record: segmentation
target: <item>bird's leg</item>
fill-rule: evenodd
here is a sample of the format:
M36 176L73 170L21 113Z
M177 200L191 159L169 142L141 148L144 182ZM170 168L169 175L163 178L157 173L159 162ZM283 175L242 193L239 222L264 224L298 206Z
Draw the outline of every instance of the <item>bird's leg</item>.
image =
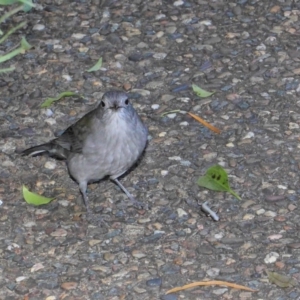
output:
M79 187L83 197L84 203L86 207L87 213L87 220L94 225L98 226L102 225L108 226L103 217L102 216L98 216L92 213L92 212L89 205L89 200L86 192L87 190L87 182L80 182Z
M112 181L116 183L127 196L136 208L141 209L148 209L148 205L137 200L133 197L130 193L120 182L117 178L113 179L111 178Z
M88 199L86 191L87 191L87 182L80 182L79 187L82 194L82 195L84 202L87 212L88 215L92 213L91 212L89 205L89 199Z

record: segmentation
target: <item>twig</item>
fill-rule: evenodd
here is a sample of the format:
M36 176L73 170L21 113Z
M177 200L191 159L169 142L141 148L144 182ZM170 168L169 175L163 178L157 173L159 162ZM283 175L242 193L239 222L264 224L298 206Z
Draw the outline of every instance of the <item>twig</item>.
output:
M209 214L214 221L219 221L219 216L215 212L211 210L207 203L207 201L205 202L201 205L202 210L206 213Z

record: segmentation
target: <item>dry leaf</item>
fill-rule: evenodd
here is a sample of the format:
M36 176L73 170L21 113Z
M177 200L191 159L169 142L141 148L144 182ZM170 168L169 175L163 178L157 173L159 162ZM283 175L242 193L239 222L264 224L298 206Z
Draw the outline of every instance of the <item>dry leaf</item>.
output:
M181 287L177 287L167 291L166 294L168 294L180 291L191 288L199 286L214 286L212 285L224 286L242 290L244 290L252 292L257 292L257 290L254 290L248 287L240 285L233 283L222 281L201 281L199 282L195 282Z
M298 284L292 277L284 275L282 275L276 272L273 272L266 270L270 283L273 283L280 287L284 288L291 287L299 285Z

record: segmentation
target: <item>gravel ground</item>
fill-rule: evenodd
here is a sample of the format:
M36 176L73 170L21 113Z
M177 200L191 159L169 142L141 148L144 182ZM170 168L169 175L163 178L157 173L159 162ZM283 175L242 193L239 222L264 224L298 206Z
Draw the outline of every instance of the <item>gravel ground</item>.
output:
M0 195L3 202L0 208L1 235L0 242L0 299L109 299L173 300L178 299L300 299L300 286L281 288L267 281L266 269L290 276L300 283L299 199L300 116L298 96L300 92L300 1L216 0L175 1L59 0L38 1L39 6L28 13L20 13L1 26L4 30L24 20L28 21L27 27L17 32L0 47L2 54L12 49L24 34L34 48L3 65L16 67L16 71L0 76L1 95L0 104L0 161ZM27 147L48 141L95 106L103 92L113 89L129 91L135 107L149 128L150 138L149 145L139 165L121 181L139 200L148 202L153 208L147 212L128 206L126 196L112 183L105 181L88 186L93 212L107 215L109 228L99 228L88 223L78 186L68 175L64 162L44 156L32 158L19 156L16 152ZM197 186L196 179L214 164L219 164L227 170L232 188L243 198L240 202L230 194L209 191ZM165 296L167 289L202 280L223 280L247 286L259 291L255 293L218 286L200 287ZM43 195L57 197L52 203L38 208L27 205L20 194L22 184ZM44 110L39 106L48 97L54 97L65 91L77 92L85 98L67 97ZM217 136L187 115L188 110L223 130ZM199 204L205 201L217 211L221 220L217 223L200 211ZM192 92L191 83L216 92L212 97L201 99ZM102 56L103 67L97 72L86 72ZM162 112L181 110L162 117Z

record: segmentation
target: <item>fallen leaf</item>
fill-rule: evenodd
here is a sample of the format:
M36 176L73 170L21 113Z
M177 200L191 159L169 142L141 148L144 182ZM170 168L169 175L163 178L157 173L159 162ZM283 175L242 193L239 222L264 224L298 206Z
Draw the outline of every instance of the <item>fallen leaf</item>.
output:
M284 288L296 286L299 284L296 281L296 280L289 276L279 274L279 273L266 270L270 283L273 283L280 287Z
M216 285L221 286L225 286L237 289L244 290L252 292L257 292L257 290L254 290L248 287L240 285L233 283L222 281L199 281L201 282L196 282L179 287L174 288L167 291L166 294L168 294L180 291L191 288L199 286L211 286Z
M37 206L45 204L47 204L56 198L48 198L35 193L29 191L27 187L24 184L22 188L23 197L28 204L36 205Z
M102 56L98 61L93 67L86 71L89 72L97 71L101 68L102 64Z
M214 94L216 92L209 92L205 90L194 84L192 84L192 88L194 92L195 92L197 96L201 98L205 98L210 96Z
M207 170L205 175L200 177L197 182L200 186L216 191L225 191L230 193L238 199L241 200L241 198L231 189L229 185L228 176L225 170L220 166L216 165L211 167Z
M81 97L83 97L74 92L67 91L65 92L60 93L57 97L52 98L48 98L42 103L40 107L43 108L48 108L52 103L61 99L65 97L77 96Z

